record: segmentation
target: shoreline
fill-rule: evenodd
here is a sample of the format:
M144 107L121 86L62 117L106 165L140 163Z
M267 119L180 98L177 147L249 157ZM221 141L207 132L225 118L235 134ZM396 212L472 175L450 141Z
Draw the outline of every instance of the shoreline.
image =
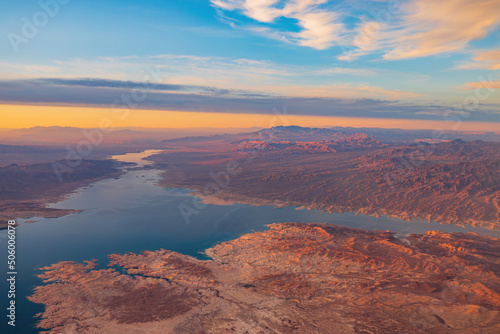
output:
M344 333L359 333L368 328L372 334L384 331L417 333L421 328L421 321L414 321L420 309L432 311L431 316L422 315L428 329L442 333L453 327L464 333L482 328L493 334L498 328L500 293L496 281L499 275L496 254L500 249L499 239L471 234L431 232L409 235L406 241L394 238L391 232L365 230L325 224L278 223L270 225L267 231L249 233L204 249L210 260L199 260L191 256L163 249L138 253L110 254L108 268L96 269L96 260L77 262L64 261L42 268L39 276L47 283L37 286L27 300L46 306L36 327L54 333L81 328L94 328L102 332L134 332L146 324L152 328L152 333L193 333L201 328L212 333L219 333L231 328L244 332L257 328L263 332L272 328L274 332L328 333L333 328L342 328ZM372 309L384 310L366 317L366 312ZM473 247L471 252L463 248L464 243ZM143 304L137 308L137 299ZM480 284L483 289L473 289Z
M429 219L429 215L425 215L405 212L393 212L387 209L379 209L343 207L338 205L327 206L303 203L291 201L273 200L252 197L232 192L226 189L221 190L217 195L204 195L192 185L185 185L166 180L162 175L168 171L161 170L162 179L156 184L159 186L169 188L189 190L193 196L201 199L201 203L216 205L231 205L229 203L256 206L273 206L277 208L293 207L297 210L317 210L329 213L353 213L357 216L360 215L377 218L381 217L394 218L411 223L415 221L420 222L434 223L441 225L453 225L464 229L471 228L477 228L489 231L500 232L500 226L498 222L486 221L480 221L471 219L466 222L458 222L451 220Z
M15 200L0 200L0 208L4 209L0 212L0 230L6 229L8 220L29 219L36 221L36 218L59 218L70 214L82 212L84 210L48 208L47 205L62 202L81 188L86 187L96 182L107 179L115 178L124 174L124 171L115 171L106 175L86 180L66 183L62 189L51 189L46 196L41 195L40 198Z

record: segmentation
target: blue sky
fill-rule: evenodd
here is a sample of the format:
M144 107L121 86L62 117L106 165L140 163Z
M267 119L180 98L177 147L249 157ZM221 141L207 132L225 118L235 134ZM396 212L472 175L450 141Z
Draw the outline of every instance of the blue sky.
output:
M472 104L466 120L500 122L500 0L409 0L392 2L356 0L334 1L312 0L229 0L103 1L47 0L43 1L7 0L0 3L0 102L17 104L28 103L105 105L107 97L126 89L119 81L140 82L144 80L146 66L160 69L163 84L184 86L184 102L178 91L157 88L155 101L144 102L145 108L200 111L200 105L193 106L193 100L207 102L207 110L262 113L282 100L297 114L346 115L342 105L360 106L350 112L353 116L428 119L441 119L457 105ZM57 12L31 36L22 33L27 21L34 24L35 16L42 20L45 10L41 4L57 3ZM87 82L107 79L107 85L97 87ZM39 80L56 78L75 79L71 81ZM319 100L312 111L310 99ZM256 104L266 106L251 110ZM199 90L199 86L212 88Z

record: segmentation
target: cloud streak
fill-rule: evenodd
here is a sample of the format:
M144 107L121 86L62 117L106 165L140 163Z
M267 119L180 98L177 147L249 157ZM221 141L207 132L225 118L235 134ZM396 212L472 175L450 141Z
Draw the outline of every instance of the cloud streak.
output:
M491 82L475 82L469 83L466 85L470 88L476 88L495 89L500 89L500 81L493 81Z
M262 96L248 92L246 96L242 94L238 96L227 94L206 94L192 93L190 86L180 87L175 86L169 91L163 89L148 91L147 97L135 109L187 111L235 113L270 114L274 108L282 109L285 105L291 114L319 116L370 117L381 118L419 119L442 120L453 108L445 105L431 104L412 104L400 102L394 100L341 98L325 98L278 96ZM131 87L142 87L142 82L101 81L97 79L68 80L50 79L41 80L6 80L0 81L0 102L6 104L28 104L103 107L114 108L113 102L123 94L130 94ZM500 114L495 114L490 110L498 110L499 105L490 105L488 110L478 111L471 115L468 121L485 121L500 122Z
M378 74L378 70L332 66L305 66L283 65L271 62L248 59L229 59L214 57L204 57L173 55L158 55L154 56L135 56L111 58L79 59L68 61L55 61L57 72L63 76L56 79L53 71L39 72L37 77L49 77L52 84L66 84L115 88L126 88L132 85L128 80L139 81L144 75L145 68L154 66L169 83L155 84L153 90L180 91L202 94L219 94L236 96L254 94L265 96L283 96L333 98L363 98L394 99L415 98L418 94L399 90L394 90L367 84L364 79L372 80ZM31 73L18 70L18 66L4 63L0 68L0 72L7 73L12 67L18 71L17 79ZM49 79L37 79L40 84ZM99 79L80 79L84 76Z
M484 38L500 24L500 3L496 0L413 0L403 7L402 21L383 36L385 46L391 49L383 55L385 59L392 60L421 57L459 51L464 49L471 41Z
M260 23L272 24L279 18L284 18L296 20L296 25L300 28L300 32L295 32L267 27L252 28L253 31L260 32L271 38L278 39L319 50L323 50L341 43L346 30L345 26L341 19L340 15L326 6L325 5L329 2L325 0L293 0L284 2L276 0L211 0L212 5L218 9L229 11L239 11L244 15Z
M264 94L260 94L239 90L222 89L214 87L170 84L158 83L140 83L132 81L127 81L104 79L95 78L73 79L49 78L42 78L29 81L33 84L45 85L66 86L88 87L105 88L115 88L136 89L142 86L147 86L147 90L171 92L171 91L196 93L200 94L213 95L251 96L265 96Z
M371 53L381 53L384 60L395 60L424 57L463 51L471 41L482 39L500 25L500 4L498 0L417 0L382 2L376 0L363 2L362 14L355 2L345 0L337 2L322 0L211 0L212 5L221 13L239 13L253 20L260 25L256 26L242 24L243 27L271 38L319 50L327 49L333 46L340 46L351 49L348 56L345 52L338 56L338 60L352 60ZM282 24L281 18L295 20L295 24ZM349 23L354 17L358 21L353 28ZM231 20L233 28L238 24L237 20ZM294 32L294 25L299 31Z
M468 62L457 67L460 69L481 69L500 70L500 49L496 50L476 51L474 54L473 61Z

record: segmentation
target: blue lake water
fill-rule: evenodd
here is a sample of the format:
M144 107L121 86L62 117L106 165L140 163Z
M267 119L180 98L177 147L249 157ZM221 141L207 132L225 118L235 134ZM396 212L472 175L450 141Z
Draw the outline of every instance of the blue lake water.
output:
M33 287L43 283L36 276L39 268L61 261L78 261L98 259L101 267L107 265L107 255L114 253L138 252L163 248L202 258L202 251L218 242L235 238L243 234L264 229L266 224L281 222L323 222L359 228L390 230L402 236L408 233L421 233L429 230L456 231L462 232L470 231L500 238L500 231L493 231L477 228L462 228L457 226L415 221L409 222L387 217L378 218L350 213L330 214L316 210L297 210L293 207L279 208L237 204L224 206L216 205L206 205L186 221L178 207L183 204L191 208L199 200L190 195L190 190L162 188L155 185L160 178L158 169L128 170L121 178L102 180L78 190L61 203L54 203L51 207L83 210L83 212L58 218L35 218L36 223L23 223L27 220L18 220L22 224L16 228L17 244L17 291L16 296L17 314L15 331L7 325L6 312L2 311L1 333L36 333L34 314L43 311L43 306L31 303L25 297L31 294ZM147 164L142 158L155 152L146 152L113 157L118 160L138 163L139 167ZM7 231L3 229L0 233L0 254L5 272L7 255ZM1 310L7 308L7 286L4 278L1 285Z

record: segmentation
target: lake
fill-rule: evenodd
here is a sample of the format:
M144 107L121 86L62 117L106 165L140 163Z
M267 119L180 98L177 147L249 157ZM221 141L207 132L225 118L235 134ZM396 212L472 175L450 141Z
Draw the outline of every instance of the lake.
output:
M420 233L430 230L439 230L447 232L457 231L461 232L470 231L500 238L500 232L471 227L466 229L452 225L444 225L419 221L407 222L395 218L383 217L378 218L350 213L331 214L317 210L297 210L293 207L279 208L238 204L230 205L207 205L186 222L179 208L182 204L190 206L199 200L190 195L190 190L162 188L155 185L160 179L160 170L129 168L121 178L102 180L77 190L62 202L51 204L51 207L83 210L83 212L56 218L34 218L19 220L20 224L16 229L17 245L17 289L16 297L17 315L15 332L8 326L4 312L2 316L1 333L36 333L34 315L43 311L43 306L31 303L25 297L31 294L33 287L43 283L36 276L39 272L38 268L62 261L78 261L98 259L101 268L107 266L107 254L156 250L161 248L176 251L203 259L202 251L218 242L232 239L249 232L263 230L266 224L281 222L324 222L358 228L392 230L400 237L408 233ZM114 156L116 160L138 163L138 167L144 167L149 163L141 159L157 151L146 152ZM7 259L6 239L7 231L0 232L1 259ZM6 281L2 279L1 309L6 309ZM24 223L28 220L36 220L36 223ZM6 261L2 267L7 272Z

